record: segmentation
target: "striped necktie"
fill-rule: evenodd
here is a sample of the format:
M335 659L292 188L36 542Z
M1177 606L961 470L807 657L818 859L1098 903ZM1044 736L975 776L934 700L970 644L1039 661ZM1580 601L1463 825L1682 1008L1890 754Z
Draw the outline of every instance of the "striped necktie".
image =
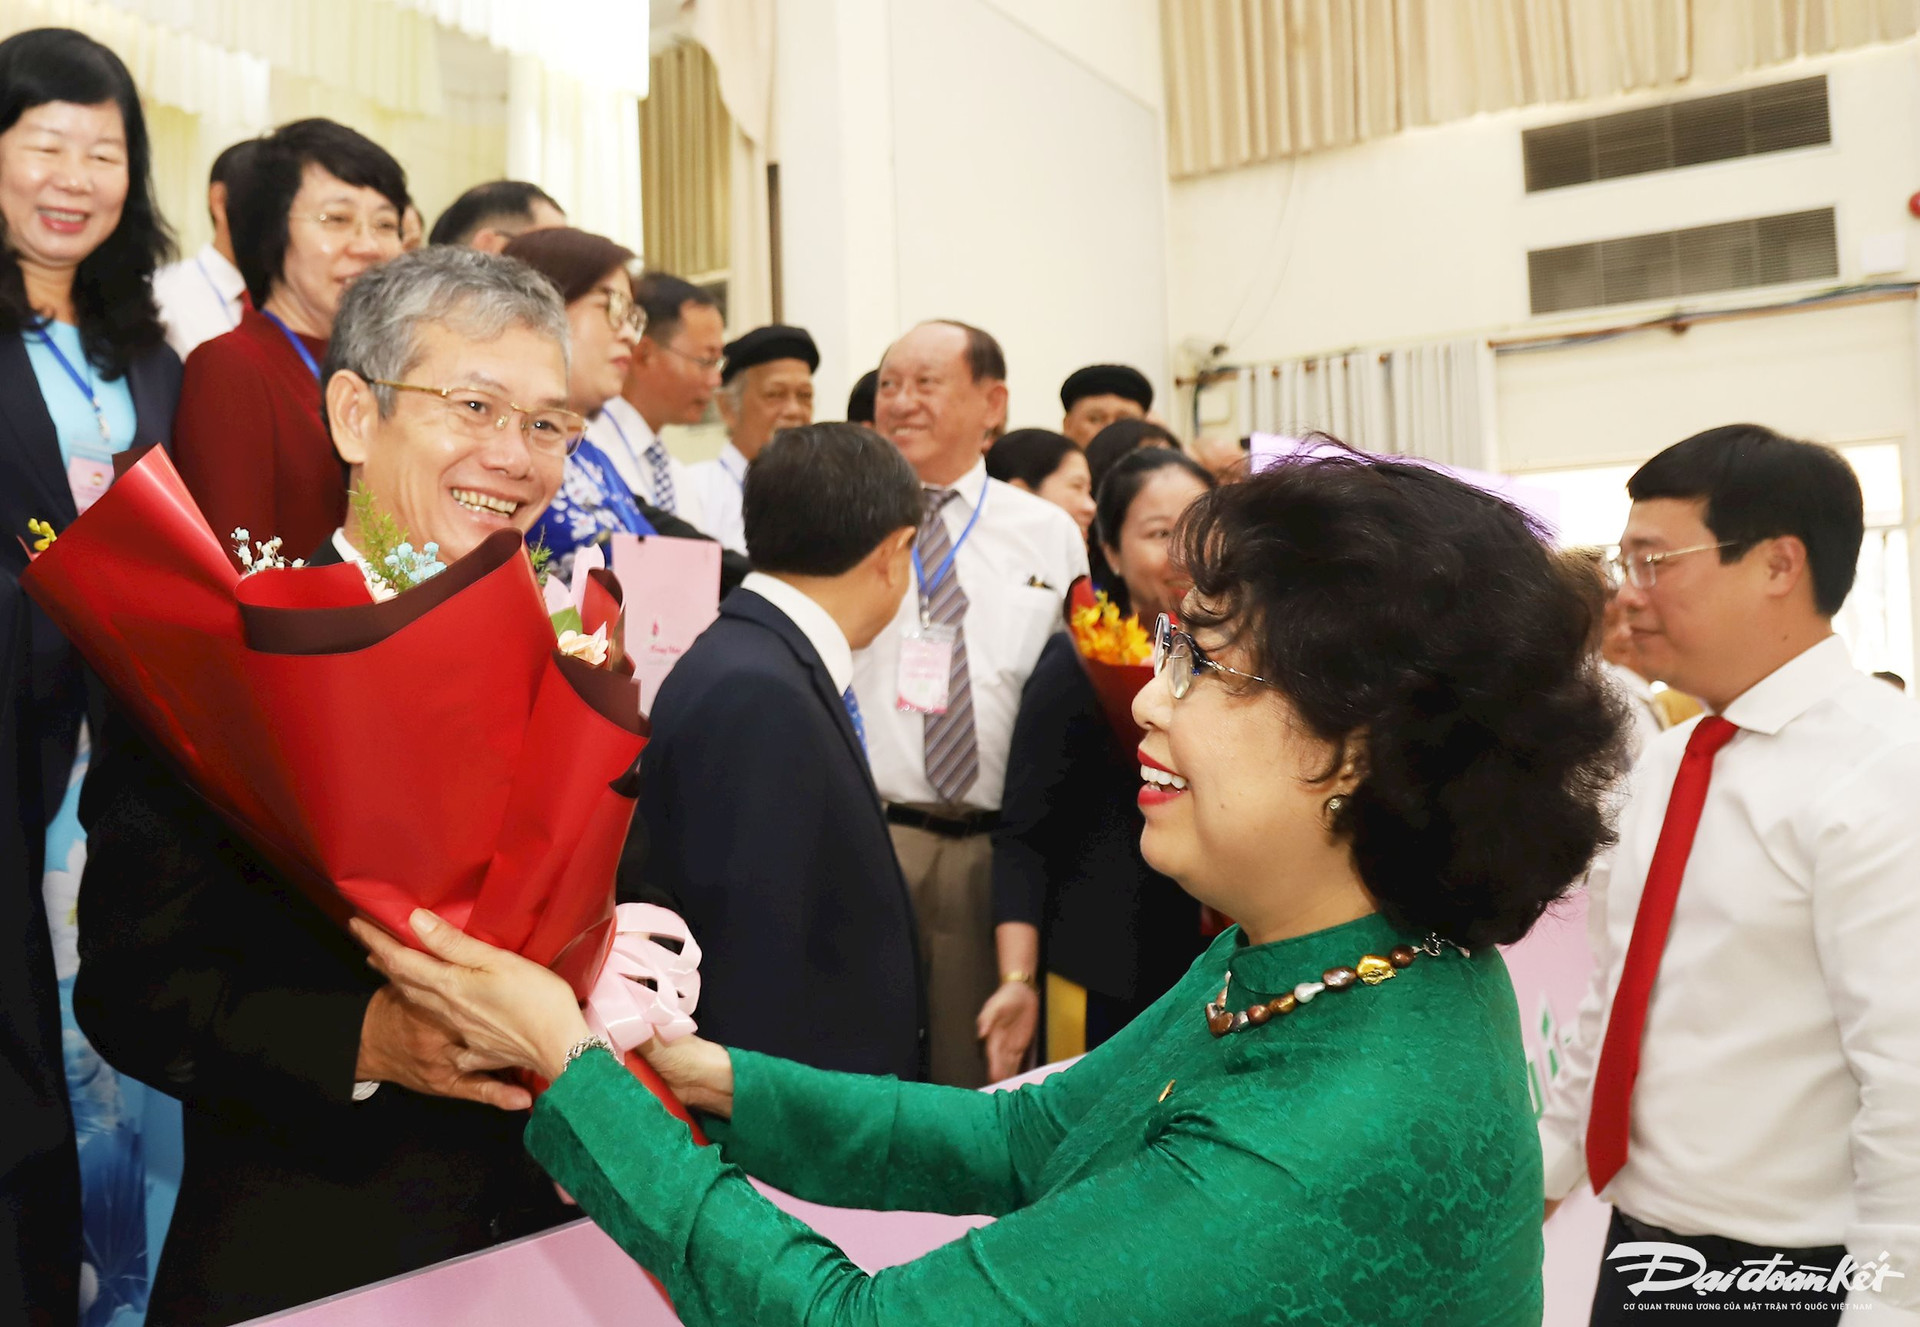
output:
M968 598L961 588L957 559L929 594L927 585L921 587L923 609L931 622L951 626L955 632L951 662L947 710L943 714L925 715L925 769L930 782L944 804L958 804L977 779L979 763L964 627ZM932 576L945 564L953 546L942 511L957 494L951 489L930 489L925 492L926 512L918 537L921 565Z

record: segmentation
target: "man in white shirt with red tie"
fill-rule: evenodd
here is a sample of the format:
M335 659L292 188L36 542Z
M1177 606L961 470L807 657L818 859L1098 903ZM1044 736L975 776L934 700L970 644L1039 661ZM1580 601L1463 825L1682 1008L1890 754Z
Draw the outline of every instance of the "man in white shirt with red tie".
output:
M1061 604L1071 581L1087 572L1086 549L1074 520L1054 504L987 476L982 453L989 433L1006 422L1005 355L991 334L965 324L937 319L911 328L883 356L876 396L876 429L902 452L921 482L926 505L914 552L915 582L891 625L855 656L854 686L865 723L871 767L914 905L927 997L930 1078L963 1088L984 1086L988 1072L978 1020L983 1005L1004 986L1033 986L1036 972L999 966L991 904L991 848L1021 692L1048 637L1064 627Z
M1633 506L1614 566L1629 623L1652 674L1707 704L1710 713L1660 735L1639 760L1611 859L1592 872L1589 906L1602 912L1605 936L1574 1041L1541 1121L1548 1212L1585 1177L1615 1209L1591 1316L1595 1325L1666 1307L1735 1309L1822 1322L1920 1324L1920 710L1854 667L1831 622L1851 587L1863 531L1861 490L1839 453L1752 424L1710 429L1661 452L1628 481Z

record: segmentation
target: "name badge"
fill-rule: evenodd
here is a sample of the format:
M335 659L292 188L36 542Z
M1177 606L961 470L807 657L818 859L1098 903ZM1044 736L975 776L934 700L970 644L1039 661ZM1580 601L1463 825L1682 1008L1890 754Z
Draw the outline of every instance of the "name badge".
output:
M114 473L112 461L75 455L69 462L67 470L72 496L77 513L83 513L106 492L113 481Z
M896 709L901 712L939 715L946 712L949 702L952 662L957 632L951 624L920 623L908 627L902 636L898 668Z

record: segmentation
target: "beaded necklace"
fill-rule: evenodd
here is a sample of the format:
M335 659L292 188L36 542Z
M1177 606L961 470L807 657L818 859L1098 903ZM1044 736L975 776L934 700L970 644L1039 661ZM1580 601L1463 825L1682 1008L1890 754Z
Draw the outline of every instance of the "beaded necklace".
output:
M1289 992L1238 1011L1227 1008L1233 968L1229 965L1220 996L1206 1005L1206 1023L1215 1038L1263 1025L1275 1017L1289 1014L1326 991L1346 991L1358 985L1376 986L1398 975L1399 971L1412 965L1422 953L1435 958L1441 954L1443 941L1433 933L1418 948L1404 944L1393 947L1385 957L1367 953L1351 966L1338 966L1325 970L1318 981L1301 982ZM1471 950L1453 944L1462 956L1470 956Z

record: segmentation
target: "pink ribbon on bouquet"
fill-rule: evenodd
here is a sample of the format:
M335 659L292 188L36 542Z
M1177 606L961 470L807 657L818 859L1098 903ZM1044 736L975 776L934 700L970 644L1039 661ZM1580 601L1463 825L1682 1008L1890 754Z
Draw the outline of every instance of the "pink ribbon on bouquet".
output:
M650 904L626 903L616 908L616 931L611 950L586 1002L585 1012L591 1032L606 1037L623 1057L655 1036L669 1044L697 1030L692 1015L701 989L698 968L701 952L683 919L670 910ZM660 941L673 940L681 946L677 952Z

